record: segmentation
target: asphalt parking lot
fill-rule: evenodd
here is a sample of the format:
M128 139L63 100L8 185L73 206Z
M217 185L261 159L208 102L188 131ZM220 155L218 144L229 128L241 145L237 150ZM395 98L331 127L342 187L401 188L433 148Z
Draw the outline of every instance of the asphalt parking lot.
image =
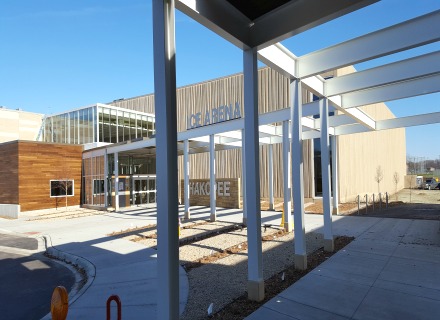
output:
M50 312L50 303L53 290L56 286L61 285L65 287L69 292L75 281L75 276L70 270L61 264L44 256L42 253L38 252L38 241L35 239L17 235L0 233L0 302L0 318L7 320L25 320L40 319Z

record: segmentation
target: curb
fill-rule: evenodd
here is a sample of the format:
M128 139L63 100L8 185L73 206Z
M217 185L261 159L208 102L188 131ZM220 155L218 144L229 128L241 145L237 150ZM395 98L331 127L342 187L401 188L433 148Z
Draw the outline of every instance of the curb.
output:
M51 239L49 235L43 235L40 239L42 240L45 252L49 255L55 257L59 262L72 271L75 275L75 283L70 292L69 293L69 307L80 297L85 293L92 284L96 276L96 269L94 265L88 260L80 256L77 256L73 254L61 251L52 245ZM83 277L79 275L82 272L77 269L82 269L87 277L87 281L82 285ZM51 313L49 313L40 320L48 320L52 319Z

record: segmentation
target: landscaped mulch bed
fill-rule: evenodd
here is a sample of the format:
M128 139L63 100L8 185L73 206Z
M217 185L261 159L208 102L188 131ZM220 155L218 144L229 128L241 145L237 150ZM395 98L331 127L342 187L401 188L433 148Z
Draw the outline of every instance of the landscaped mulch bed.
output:
M275 275L265 281L265 299L260 302L250 301L247 297L247 293L241 296L213 315L212 318L234 320L240 320L246 317L263 305L265 303L286 289L304 276L329 258L335 253L343 248L353 240L353 237L340 236L335 239L335 252L325 252L323 248L317 250L308 256L308 268L305 270L296 270L293 265L282 272ZM282 274L284 271L284 280L282 280Z

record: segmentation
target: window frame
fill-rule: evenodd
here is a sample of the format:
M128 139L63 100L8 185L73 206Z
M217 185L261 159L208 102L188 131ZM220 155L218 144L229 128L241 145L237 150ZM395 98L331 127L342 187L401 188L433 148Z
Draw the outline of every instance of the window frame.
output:
M51 198L58 198L71 197L75 196L74 185L74 179L53 179L49 181L50 197ZM52 184L54 182L58 182L58 185L60 182L64 182L66 181L71 181L72 183L71 187L72 193L73 194L67 194L68 193L67 191L69 190L66 190L66 194L65 195L53 195L52 189L53 191Z

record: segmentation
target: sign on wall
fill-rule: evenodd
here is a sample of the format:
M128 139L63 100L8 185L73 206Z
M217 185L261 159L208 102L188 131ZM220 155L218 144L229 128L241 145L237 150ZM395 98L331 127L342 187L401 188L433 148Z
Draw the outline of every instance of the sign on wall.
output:
M240 208L240 178L223 178L221 179L216 179L216 204L218 207L229 208ZM191 206L210 206L210 183L209 179L190 179L189 184L189 197ZM181 180L181 196L183 199L184 191L184 180Z
M222 105L216 108L213 108L204 112L199 112L192 114L187 117L187 129L191 129L199 127L213 124L230 120L241 118L241 112L240 105L236 101L235 106L232 104L226 105Z

